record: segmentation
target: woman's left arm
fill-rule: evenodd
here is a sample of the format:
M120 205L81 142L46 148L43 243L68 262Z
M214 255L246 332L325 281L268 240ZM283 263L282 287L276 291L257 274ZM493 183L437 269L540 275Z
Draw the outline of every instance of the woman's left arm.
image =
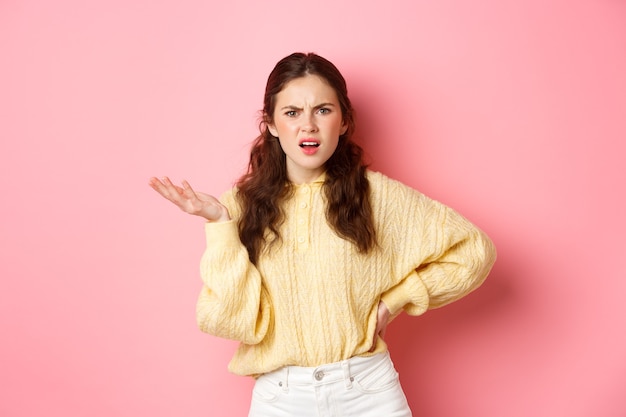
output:
M420 214L417 223L408 222L406 229L417 236L408 236L403 244L420 246L417 250L398 248L399 255L398 265L406 265L405 274L397 283L380 296L393 317L403 310L412 315L419 315L429 309L443 306L461 298L480 286L487 276L497 258L494 244L485 233L452 209L417 193L421 210L413 211ZM405 256L415 256L417 259L409 259Z

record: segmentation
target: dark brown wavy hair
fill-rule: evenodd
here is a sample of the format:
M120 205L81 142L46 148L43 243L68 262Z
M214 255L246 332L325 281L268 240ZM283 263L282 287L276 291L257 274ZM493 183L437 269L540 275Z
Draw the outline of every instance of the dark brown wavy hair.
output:
M326 202L326 219L337 235L352 242L362 254L375 247L376 240L369 194L369 183L366 177L366 165L363 160L363 151L352 139L355 128L354 111L347 94L347 88L345 80L335 65L321 56L311 53L294 53L280 60L269 75L266 87L260 127L261 133L252 144L247 173L237 181L238 192L237 196L243 211L238 223L239 236L248 251L250 259L255 265L263 248L280 237L279 228L285 217L283 202L294 192L287 177L286 156L276 137L272 136L267 126L273 122L277 94L292 80L309 75L321 76L335 91L340 104L343 120L348 127L345 133L339 137L337 149L325 165L326 174L323 190Z

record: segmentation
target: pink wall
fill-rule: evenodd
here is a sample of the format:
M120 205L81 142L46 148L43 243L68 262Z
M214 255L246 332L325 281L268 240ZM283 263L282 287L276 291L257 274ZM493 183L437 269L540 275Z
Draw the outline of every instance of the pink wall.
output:
M146 179L155 174L187 179L198 188L218 194L227 189L246 165L248 144L255 135L264 82L275 61L294 50L315 51L334 61L346 75L360 118L360 131L375 167L460 210L494 238L500 257L490 278L481 289L460 302L416 319L403 316L388 331L391 350L416 416L515 417L623 417L626 413L626 331L626 262L624 185L626 178L626 3L615 0L551 0L409 1L385 3L357 0L305 2L244 1L154 1L4 0L0 2L0 336L0 416L152 416L245 416L252 381L228 374L225 368L236 344L199 333L194 322L195 299L199 289L198 263L203 247L202 220L184 216L149 189Z

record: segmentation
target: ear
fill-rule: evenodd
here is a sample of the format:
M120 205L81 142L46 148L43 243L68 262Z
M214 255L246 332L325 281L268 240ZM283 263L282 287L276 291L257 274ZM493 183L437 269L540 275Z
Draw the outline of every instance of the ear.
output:
M278 137L278 132L274 124L267 123L267 127L269 131L274 137Z
M340 136L345 134L346 133L348 128L348 124L343 121L342 120L342 125L340 133Z

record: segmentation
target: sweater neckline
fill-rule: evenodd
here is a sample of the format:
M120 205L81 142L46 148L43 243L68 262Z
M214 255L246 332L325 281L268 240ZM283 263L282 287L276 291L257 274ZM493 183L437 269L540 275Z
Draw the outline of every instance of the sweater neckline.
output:
M324 172L314 180L310 182L306 183L301 183L297 184L290 181L290 185L293 187L298 188L315 185L323 184L326 178L326 173Z

